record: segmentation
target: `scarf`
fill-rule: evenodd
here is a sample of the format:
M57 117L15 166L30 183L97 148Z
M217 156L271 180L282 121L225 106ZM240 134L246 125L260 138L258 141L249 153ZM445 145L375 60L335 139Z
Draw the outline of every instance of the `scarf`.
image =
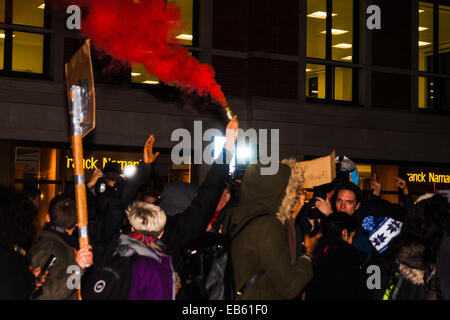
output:
M128 234L128 236L139 241L149 247L154 249L158 251L158 253L162 255L167 256L164 252L166 245L164 244L163 243L161 239L155 238L151 236L145 235L136 232L132 232ZM174 271L175 296L176 295L178 294L181 287L181 280L177 272Z

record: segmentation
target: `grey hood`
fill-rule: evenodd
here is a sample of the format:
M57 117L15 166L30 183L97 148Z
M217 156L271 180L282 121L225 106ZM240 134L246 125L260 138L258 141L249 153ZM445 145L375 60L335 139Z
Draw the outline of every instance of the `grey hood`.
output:
M135 254L142 256L151 258L161 263L161 257L153 250L138 240L134 239L127 235L123 234L119 236L118 246L115 251L121 256L129 257Z

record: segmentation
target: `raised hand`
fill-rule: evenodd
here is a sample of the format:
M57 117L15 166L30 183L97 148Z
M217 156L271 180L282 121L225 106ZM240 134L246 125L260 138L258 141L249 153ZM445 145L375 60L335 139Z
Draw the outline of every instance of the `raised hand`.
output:
M236 114L229 122L226 128L226 138L225 149L231 153L234 149L235 144L237 140L238 135L239 123L237 119L237 118Z
M325 200L319 197L316 197L316 199L314 207L321 211L324 215L329 216L332 212L333 214L333 210L330 203L327 199Z
M397 186L402 189L404 194L407 195L408 193L408 187L407 189L406 181L405 180L398 177L394 176L394 179L396 179L396 186Z
M93 188L97 182L99 178L103 176L103 174L102 170L98 169L96 169L93 174L90 180L87 185L88 185L88 188Z
M154 162L159 155L159 152L153 153L153 144L155 140L155 138L153 134L151 134L147 140L144 147L143 156L143 161L148 165L149 165Z

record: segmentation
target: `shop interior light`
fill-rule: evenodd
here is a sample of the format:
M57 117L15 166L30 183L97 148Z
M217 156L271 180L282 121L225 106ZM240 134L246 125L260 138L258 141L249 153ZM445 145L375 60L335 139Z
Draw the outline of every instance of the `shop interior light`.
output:
M131 75L131 76L136 77L142 75L141 73L132 72Z
M418 12L421 13L425 12L425 10L421 9L419 9Z
M338 44L337 44L332 47L337 48L347 49L352 48L352 44L344 43L340 43Z
M40 9L45 9L45 3L43 3L39 6L37 7Z
M306 72L309 72L313 70L309 68L306 68Z
M142 82L144 84L159 84L159 81L147 80Z
M345 60L351 61L352 60L352 56L347 56L340 59Z
M422 31L429 29L429 28L421 26L418 27L419 32Z
M128 178L132 177L136 174L137 170L137 168L135 166L129 165L127 166L123 169L123 174Z
M331 29L332 36L333 35L339 35L344 34L350 31L338 29ZM320 33L325 34L326 34L326 30L325 30Z
M430 42L422 41L418 41L418 44L420 47L430 45L431 43Z
M314 12L306 16L313 18L322 19L326 19L327 13L323 11L318 11ZM332 16L336 16L337 15L336 13L332 13Z
M185 40L193 40L193 36L188 34L181 34L177 36L176 35L176 39Z
M4 39L5 38L5 34L4 33L0 33L0 39ZM11 36L14 37L16 37L16 35Z

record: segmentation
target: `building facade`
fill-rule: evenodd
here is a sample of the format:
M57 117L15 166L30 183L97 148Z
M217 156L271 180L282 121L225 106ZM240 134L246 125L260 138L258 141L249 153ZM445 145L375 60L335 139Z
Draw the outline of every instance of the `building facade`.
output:
M216 78L244 129L279 129L280 158L292 156L302 160L330 154L333 150L356 161L360 169L362 188L374 172L381 176L386 197L395 202L397 190L392 178L395 174L407 180L414 174L445 176L440 180L408 181L415 194L426 192L431 188L450 189L450 183L445 178L450 172L450 1L365 0L176 0L182 9L185 29L178 38L200 62L212 65L216 73ZM1 0L0 5L0 124L1 184L19 187L28 182L39 183L46 201L62 190L64 182L71 179L71 154L64 72L64 64L84 41L79 32L66 29L66 12L55 12L45 0ZM201 120L204 128L225 128L224 116L201 107L211 105L204 99L184 96L175 88L147 74L143 66L135 65L104 73L110 61L93 51L97 103L96 128L85 140L86 172L88 176L107 159L130 162L138 161L148 134L155 133L161 156L154 170L162 184L174 176L199 184L208 166L172 166L169 151L177 142L171 141L171 133L180 127L193 131L194 120ZM379 7L380 29L371 29L377 22L376 9L372 5Z

